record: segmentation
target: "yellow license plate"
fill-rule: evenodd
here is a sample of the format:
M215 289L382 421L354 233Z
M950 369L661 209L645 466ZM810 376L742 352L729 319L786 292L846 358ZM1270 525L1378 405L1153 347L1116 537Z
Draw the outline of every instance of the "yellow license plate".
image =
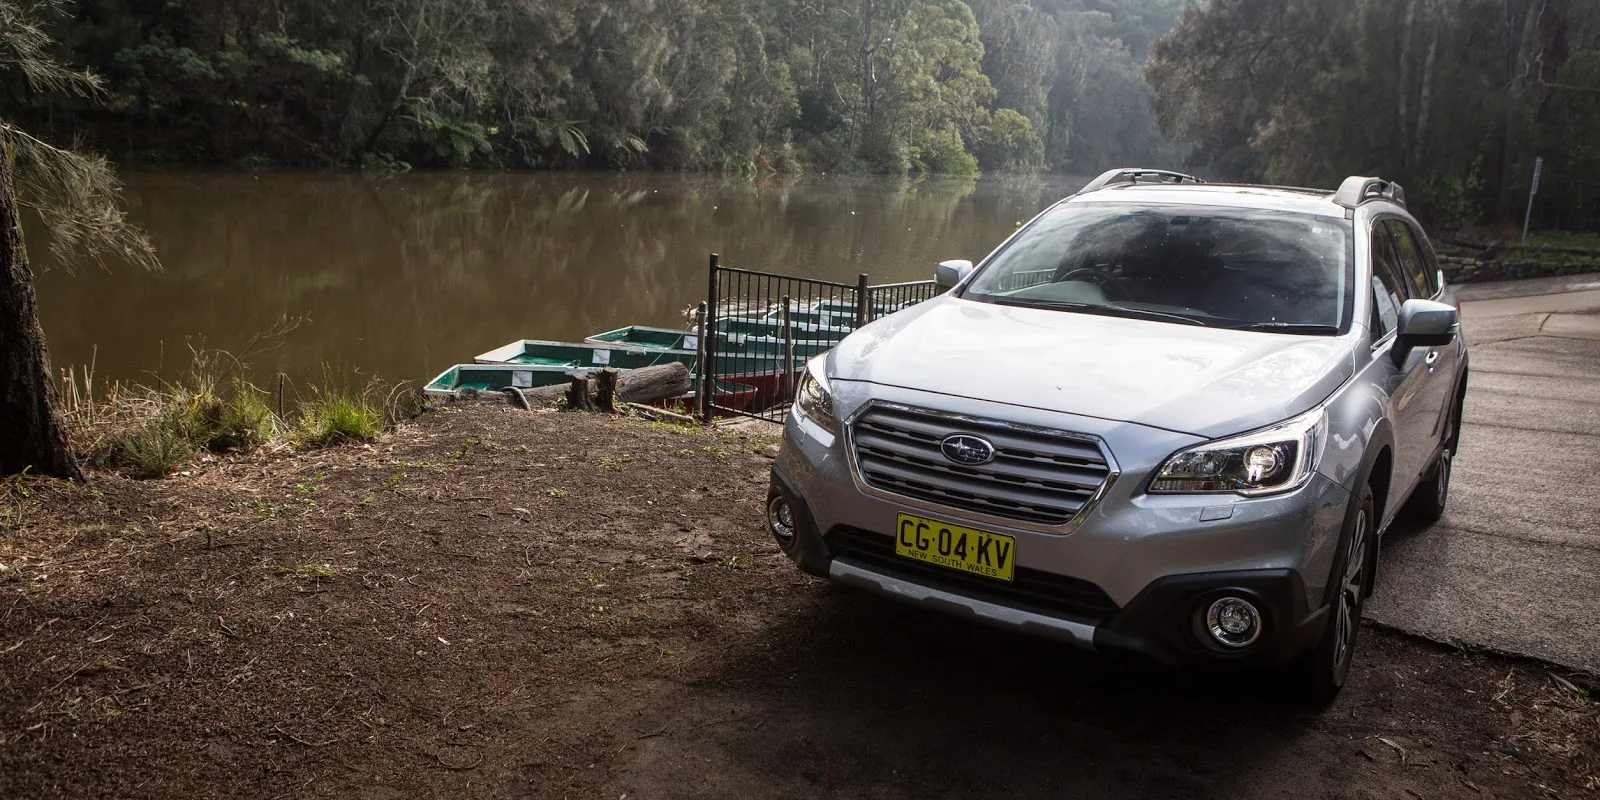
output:
M985 532L907 514L899 514L896 541L897 555L948 568L1008 582L1013 580L1016 541L1012 536Z

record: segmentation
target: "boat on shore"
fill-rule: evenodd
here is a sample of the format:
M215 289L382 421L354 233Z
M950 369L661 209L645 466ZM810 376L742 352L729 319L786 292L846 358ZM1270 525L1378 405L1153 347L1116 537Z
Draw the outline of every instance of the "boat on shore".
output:
M763 308L743 313L725 313L713 321L714 341L710 342L717 382L713 405L726 409L764 409L789 400L807 361L830 349L855 329L856 309L851 303L824 300L793 306L786 317L781 309ZM473 364L453 367L430 382L424 392L434 396L450 396L465 388L496 392L506 387L531 388L566 383L573 375L606 368L629 370L677 362L689 368L696 390L701 387L701 338L698 331L635 325L590 335L582 342L522 339L477 355ZM678 399L692 405L693 394ZM895 310L886 306L877 309L881 314Z
M593 370L554 365L484 364L455 364L424 386L423 394L430 397L453 397L463 390L475 390L485 392L499 392L506 388L529 389L570 383L575 374L586 376Z
M578 343L544 340L522 339L475 356L474 362L480 364L518 364L560 366L571 368L603 368L632 369L669 363L676 361L692 368L698 354L693 350L642 347L638 345L589 342Z
M699 346L699 335L692 331L644 326L630 326L592 335L584 339L585 343L637 347L656 350L678 350L697 351Z
M429 382L423 390L425 396L441 399L458 397L463 390L498 394L508 388L531 389L569 384L573 377L590 377L599 368L544 364L491 364L474 363L453 366ZM715 406L730 413L746 410L762 394L757 387L728 379L717 379L714 396ZM697 380L692 391L680 397L663 399L652 404L667 410L680 403L694 409L699 387Z
M612 368L634 369L676 362L686 365L698 387L700 379L700 353L695 350L593 342L576 343L526 339L510 343L479 355L473 360L479 365L522 365L563 370ZM754 390L748 403L764 408L787 400L806 360L832 347L834 342L815 340L795 342L791 353L786 343L749 339L722 341L720 336L714 361L716 376ZM645 335L660 341L693 334L665 329L646 330ZM719 391L716 403L726 406ZM592 338L618 333L609 332Z

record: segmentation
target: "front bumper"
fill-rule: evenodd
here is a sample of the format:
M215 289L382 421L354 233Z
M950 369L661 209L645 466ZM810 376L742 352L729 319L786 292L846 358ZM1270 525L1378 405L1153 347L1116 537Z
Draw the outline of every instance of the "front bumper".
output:
M1161 431L1167 440L1151 447L1150 428L1074 418L1057 421L1061 428L1100 435L1118 457L1124 473L1107 490L1102 501L1069 532L1055 533L974 520L964 514L862 491L852 472L847 434L832 435L791 414L785 427L785 444L773 468L772 492L786 497L795 515L794 536L779 540L785 552L806 572L933 609L1091 649L1134 652L1168 664L1220 661L1280 662L1310 648L1324 629L1324 594L1349 494L1320 474L1298 490L1273 497L1151 496L1141 490L1150 473L1168 453L1192 443L1190 437ZM1011 535L1017 538L1017 581L1003 585L894 557L891 533L901 512L925 515ZM1253 647L1233 651L1212 642L1199 625L1204 608L1224 593L1245 598L1262 611L1264 633Z

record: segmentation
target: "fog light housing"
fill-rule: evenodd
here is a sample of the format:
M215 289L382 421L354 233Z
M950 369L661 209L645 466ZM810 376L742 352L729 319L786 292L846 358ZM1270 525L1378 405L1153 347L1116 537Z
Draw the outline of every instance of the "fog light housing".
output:
M768 501L767 512L769 527L774 535L782 542L786 543L792 540L795 534L795 526L792 506L782 493L774 492Z
M1206 628L1214 640L1225 647L1233 649L1244 648L1256 642L1262 632L1262 620L1259 610L1250 602L1240 597L1228 596L1217 600L1210 605L1205 616Z

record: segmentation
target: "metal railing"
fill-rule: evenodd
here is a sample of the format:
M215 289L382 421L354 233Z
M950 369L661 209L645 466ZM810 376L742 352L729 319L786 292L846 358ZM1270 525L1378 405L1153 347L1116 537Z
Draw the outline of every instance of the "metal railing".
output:
M944 292L933 280L869 286L866 295L869 302L862 304L866 310L866 321L870 322L886 314L891 313L932 298Z
M696 315L698 332L697 412L705 422L719 416L739 415L781 421L793 396L806 362L831 348L850 333L873 320L931 298L942 291L932 280L871 286L867 274L859 275L855 285L722 266L718 254L710 255L706 298Z

